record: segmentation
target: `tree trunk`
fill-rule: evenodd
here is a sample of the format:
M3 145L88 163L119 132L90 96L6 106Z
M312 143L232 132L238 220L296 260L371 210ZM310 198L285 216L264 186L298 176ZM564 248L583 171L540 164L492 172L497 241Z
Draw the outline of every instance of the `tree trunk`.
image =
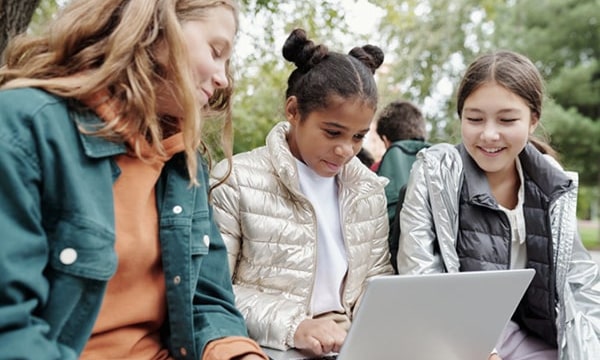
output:
M35 10L41 0L0 0L0 55L3 54L5 48L12 37L26 30L33 15ZM4 57L0 56L0 64L4 64Z

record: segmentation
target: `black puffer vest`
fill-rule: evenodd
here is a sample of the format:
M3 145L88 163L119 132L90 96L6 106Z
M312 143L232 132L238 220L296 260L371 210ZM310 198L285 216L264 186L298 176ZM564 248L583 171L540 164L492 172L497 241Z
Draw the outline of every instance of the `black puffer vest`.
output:
M527 145L519 156L523 170L524 184L524 200L523 211L526 229L527 260L526 267L536 269L536 274L513 316L513 320L529 332L555 347L557 346L556 311L555 307L557 302L555 264L553 260L553 244L548 210L555 199L573 186L572 181L559 171L545 159L542 154L531 145ZM464 164L463 179L459 209L459 231L456 249L460 260L460 271L497 270L508 269L510 264L511 230L507 216L499 207L491 192L486 176L468 154L463 145L457 145ZM537 169L530 173L527 169Z

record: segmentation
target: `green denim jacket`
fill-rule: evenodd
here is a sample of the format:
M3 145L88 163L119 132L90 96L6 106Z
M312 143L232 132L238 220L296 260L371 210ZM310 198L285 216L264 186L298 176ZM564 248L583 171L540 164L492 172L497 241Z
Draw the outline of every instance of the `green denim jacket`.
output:
M81 133L77 125L90 130L101 121L96 115L75 104L37 89L0 90L0 359L76 359L88 340L102 301L107 282L116 271L113 183L120 174L113 156L126 152L124 145ZM176 359L199 359L206 344L213 339L229 336L247 336L244 319L235 307L224 243L213 220L213 214L207 198L207 170L203 162L198 171L199 187L190 187L183 154L179 153L166 163L156 188L160 239L168 309L168 316L162 330L164 344Z

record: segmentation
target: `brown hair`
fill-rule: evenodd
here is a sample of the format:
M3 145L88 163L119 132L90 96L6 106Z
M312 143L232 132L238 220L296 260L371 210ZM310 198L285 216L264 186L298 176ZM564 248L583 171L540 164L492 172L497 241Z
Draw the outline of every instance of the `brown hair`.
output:
M542 76L530 59L516 52L503 50L478 56L470 65L460 83L457 94L457 112L460 119L465 101L469 95L485 83L494 82L502 86L524 100L531 111L532 115L537 117L538 121L541 120L542 106L544 95L544 88ZM540 151L556 158L558 154L547 142L531 134L529 141Z
M425 140L426 136L426 126L424 118L420 109L410 101L398 100L390 102L381 112L376 123L376 132L381 137L385 136L390 142L409 139L420 140Z
M181 127L184 135L187 166L191 182L196 184L197 156L198 149L206 149L203 145L201 131L203 125L200 107L196 100L192 69L188 62L188 55L181 29L181 22L206 19L208 9L220 6L232 8L237 24L238 8L234 0L164 0L146 1L124 0L74 0L67 5L50 25L49 31L40 36L22 35L15 38L6 50L6 64L0 70L0 84L1 88L37 87L66 98L83 99L107 88L123 106L118 117L105 123L95 134L111 139L147 139L158 153L164 153L161 143L163 136L160 119L156 113L156 86L162 82L170 82L176 97L181 102L184 114ZM231 154L231 133L230 99L232 88L231 82L228 88L217 91L210 104L215 111L225 114L224 141L225 154ZM166 50L169 55L165 65L160 65L157 59L158 50ZM144 158L137 144L134 149L138 157Z

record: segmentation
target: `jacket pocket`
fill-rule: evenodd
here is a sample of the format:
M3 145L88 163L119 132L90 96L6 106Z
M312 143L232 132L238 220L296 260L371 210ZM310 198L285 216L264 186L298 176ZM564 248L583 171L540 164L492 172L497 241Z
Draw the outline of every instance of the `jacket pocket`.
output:
M103 228L98 224L77 218L59 220L51 234L49 234L50 257L49 262L52 269L75 276L97 280L106 281L115 273L117 266L117 258L114 249L114 243L115 237L114 233Z
M68 219L62 218L57 220L52 228L48 230L49 256L49 265L45 271L45 275L49 283L49 295L41 316L50 324L49 338L57 340L78 352L83 348L90 334L102 301L107 282L117 269L117 259L114 249L114 233L99 224L74 217L70 215Z

